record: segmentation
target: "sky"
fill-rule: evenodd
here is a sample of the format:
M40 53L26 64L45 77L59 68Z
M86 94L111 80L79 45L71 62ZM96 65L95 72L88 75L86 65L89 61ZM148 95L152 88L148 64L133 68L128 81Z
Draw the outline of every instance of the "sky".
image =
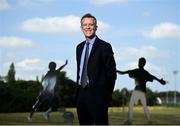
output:
M150 82L147 83L147 87L154 91L172 91L176 90L180 91L180 39L180 0L0 0L0 76L6 76L10 65L13 62L15 66L16 74L16 79L31 80L36 80L37 75L40 77L46 73L48 69L48 63L51 61L55 61L58 67L64 64L66 59L68 59L68 65L62 70L67 72L67 77L75 81L76 81L76 56L75 58L76 47L79 43L85 40L80 28L80 18L86 13L90 13L97 18L98 24L97 36L111 44L113 49L117 69L123 71L137 68L139 57L145 57L147 62L145 68L147 70L152 74L159 78L163 78L168 81L168 84L164 86L156 81ZM119 75L118 73L115 89L119 89L126 88L131 90L135 87L134 80L128 77L128 75ZM177 71L176 75L173 71Z

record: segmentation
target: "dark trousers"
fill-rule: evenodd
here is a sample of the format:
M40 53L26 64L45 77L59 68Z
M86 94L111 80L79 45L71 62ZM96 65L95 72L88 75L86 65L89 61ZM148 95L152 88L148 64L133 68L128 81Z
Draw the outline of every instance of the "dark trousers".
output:
M96 92L95 87L89 87L84 89L80 87L79 90L77 102L77 112L80 126L81 125L108 125L108 107L107 100L104 100L102 96L95 95L100 93L102 91Z

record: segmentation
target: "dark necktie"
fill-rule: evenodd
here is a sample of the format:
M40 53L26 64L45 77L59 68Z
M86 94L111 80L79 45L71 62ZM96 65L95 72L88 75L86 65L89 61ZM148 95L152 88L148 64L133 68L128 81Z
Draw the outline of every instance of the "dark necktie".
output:
M81 84L82 88L85 88L88 84L87 79L88 81L87 70L88 57L89 53L89 44L87 41L86 45L86 49L85 52L84 61L82 73L81 78Z

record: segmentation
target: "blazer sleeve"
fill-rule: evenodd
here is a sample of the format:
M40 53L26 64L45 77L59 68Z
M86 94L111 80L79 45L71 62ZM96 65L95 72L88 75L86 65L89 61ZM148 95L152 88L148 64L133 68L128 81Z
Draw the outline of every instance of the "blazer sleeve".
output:
M108 93L112 93L114 88L116 77L117 79L116 69L116 65L114 57L114 55L111 45L108 43L106 43L103 49L104 50L103 53L103 61L105 69L106 77L106 78L108 82L108 88L111 90L109 90L110 92Z

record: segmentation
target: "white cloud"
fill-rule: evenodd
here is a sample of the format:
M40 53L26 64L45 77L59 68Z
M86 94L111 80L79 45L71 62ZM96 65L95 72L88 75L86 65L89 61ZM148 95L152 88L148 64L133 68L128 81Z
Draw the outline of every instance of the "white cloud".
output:
M16 73L16 79L31 80L35 80L37 76L38 76L40 80L43 74L44 76L45 72L44 72L46 69L45 63L41 60L37 58L32 59L28 58L26 59L25 59L19 62L15 63Z
M71 16L61 17L55 17L43 18L45 19L41 18L34 18L27 20L22 23L22 26L21 26L23 30L27 31L36 32L63 32L67 33L68 32L72 33L77 32L79 31L79 27L78 27L80 23L80 18L75 16L69 15Z
M24 21L21 25L21 29L26 31L35 32L46 32L48 33L53 32L68 33L72 34L80 32L80 17L71 15L63 17L57 17L39 18L34 18ZM101 21L98 21L98 27L100 30L109 28L111 26Z
M30 41L30 40L18 37L0 37L0 47L8 47L12 48L21 47L32 47L33 45L32 41Z
M165 76L163 75L167 74L167 71L161 66L156 65L152 63L149 61L147 61L145 67L146 70L152 74L156 76L156 75L161 76ZM138 60L135 60L127 62L127 64L123 65L121 67L117 67L120 68L122 70L131 70L137 68L138 68Z
M118 3L122 4L123 2L123 4L128 2L128 0L89 0L90 2L91 3L97 5L106 5L114 3Z
M159 39L180 39L180 27L179 25L167 22L168 23L162 23L158 25L155 25L152 29L152 30L148 32L144 32L143 34L146 38Z
M118 50L115 51L115 57L117 65L117 69L124 70L129 70L133 69L138 68L138 61L140 57L145 57L147 61L145 67L145 69L149 71L151 73L155 75L162 75L160 76L167 74L166 70L161 66L156 65L150 61L158 61L156 60L163 62L163 60L167 58L168 56L169 55L162 52L160 52L156 47L150 46L142 46L144 47L136 48L132 47L122 48Z
M143 46L139 48L132 47L122 48L115 51L115 56L117 60L123 61L132 60L136 60L140 58L140 57L144 57L152 59L163 59L168 57L168 55L164 53L159 51L156 47L152 46Z
M52 2L53 1L55 0L18 0L17 3L19 5L24 6L37 5L48 4Z
M8 0L0 0L0 11L7 10L11 8L10 4L6 1Z
M167 71L163 66L159 66L147 61L146 66L145 64L145 69L151 73L152 74L156 76L161 76L162 77L167 74Z
M111 26L110 25L106 23L101 21L97 21L98 29L98 30L102 31L106 29L109 29Z
M43 66L42 68L43 64L40 59L36 58L34 59L26 59L20 62L16 63L16 65L17 69L25 71L31 71L35 70L35 71L39 70L43 70Z
M17 74L16 73L16 78L18 78L26 80L33 80L31 79L35 80L37 76L39 76L39 80L42 76L43 75L45 75L48 70L48 65L50 61L44 60L37 58L27 58L23 60L15 63L16 72ZM57 69L66 62L61 60L55 59L57 60L53 60L55 61L57 65L57 66L56 70ZM66 67L63 70L67 71L67 67Z

